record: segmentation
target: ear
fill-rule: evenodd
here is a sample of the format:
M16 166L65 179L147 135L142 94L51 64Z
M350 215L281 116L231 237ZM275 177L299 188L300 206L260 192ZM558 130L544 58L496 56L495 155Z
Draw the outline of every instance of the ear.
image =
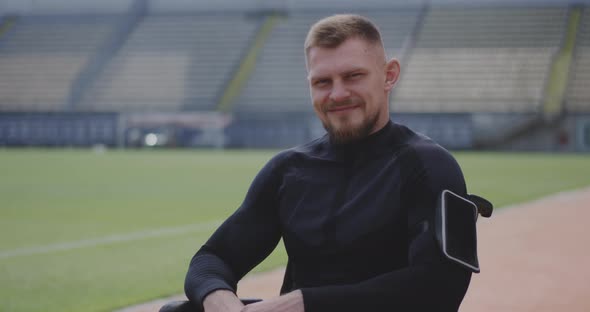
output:
M400 65L398 60L394 58L387 62L386 65L386 74L385 87L385 91L390 91L396 83L398 80L400 73Z

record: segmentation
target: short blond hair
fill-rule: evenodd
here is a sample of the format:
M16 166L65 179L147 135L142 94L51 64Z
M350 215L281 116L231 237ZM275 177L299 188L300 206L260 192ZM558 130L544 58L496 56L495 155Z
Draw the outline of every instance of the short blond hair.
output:
M371 44L379 45L383 46L381 36L378 27L367 18L359 15L351 14L340 14L324 18L315 23L310 29L306 38L304 47L306 56L312 47L335 48L348 39L353 38L359 38Z

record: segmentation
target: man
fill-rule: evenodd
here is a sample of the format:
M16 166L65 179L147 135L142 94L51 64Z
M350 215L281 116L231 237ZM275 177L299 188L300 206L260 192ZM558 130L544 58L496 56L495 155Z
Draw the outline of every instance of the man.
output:
M243 203L235 213L226 220L192 259L186 279L185 290L189 299L207 312L250 311L326 312L333 311L456 311L468 287L471 275L469 271L443 257L433 232L436 199L445 188L465 196L466 188L460 168L451 155L429 139L389 120L388 97L400 74L400 65L396 59L387 60L379 32L368 19L354 15L337 15L320 20L309 31L305 45L305 52L311 96L315 112L329 134L305 145L281 152L268 162L255 178ZM235 294L237 281L261 261L275 248L282 236L289 258L281 296L243 307Z

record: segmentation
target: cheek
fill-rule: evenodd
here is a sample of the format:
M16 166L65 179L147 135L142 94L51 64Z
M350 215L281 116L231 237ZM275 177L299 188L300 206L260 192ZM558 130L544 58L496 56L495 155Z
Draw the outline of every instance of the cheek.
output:
M367 109L372 109L375 104L375 102L379 101L379 92L380 91L375 88L371 88L373 89L366 87L368 88L362 88L356 93L361 99L364 102Z
M321 109L326 101L326 93L324 92L312 92L311 95L312 104L313 104L315 110L321 111Z

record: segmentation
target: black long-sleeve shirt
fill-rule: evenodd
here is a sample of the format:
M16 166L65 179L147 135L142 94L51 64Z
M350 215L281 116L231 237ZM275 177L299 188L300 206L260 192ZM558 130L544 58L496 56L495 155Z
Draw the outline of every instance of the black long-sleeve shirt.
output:
M283 237L289 260L282 292L301 289L306 312L327 311L457 311L468 286L472 273L444 258L436 242L433 225L437 198L445 188L463 196L467 193L463 175L456 161L447 151L429 139L390 121L385 127L359 142L345 145L333 145L327 135L308 144L281 152L268 162L255 178L243 203L235 213L224 222L192 259L186 279L185 290L189 299L199 305L207 294L218 289L236 290L237 281L265 258Z

